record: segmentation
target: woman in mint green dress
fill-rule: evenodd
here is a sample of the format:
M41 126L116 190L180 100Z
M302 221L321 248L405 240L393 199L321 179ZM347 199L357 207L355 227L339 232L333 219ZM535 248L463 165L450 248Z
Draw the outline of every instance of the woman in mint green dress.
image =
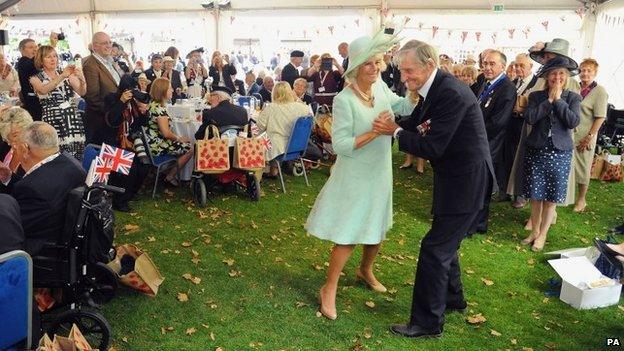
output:
M378 134L372 131L373 120L381 115L410 115L416 104L410 97L403 98L394 94L380 78L380 72L385 69L382 54L397 42L396 36L386 34L382 31L373 37L360 37L349 45L349 65L345 75L350 85L334 98L333 109L332 143L337 159L328 180L319 194L306 223L306 229L312 235L335 243L330 258L327 279L320 291L320 312L332 321L337 317L335 303L339 277L356 244L363 244L363 258L356 272L356 278L363 280L372 290L385 293L386 289L375 277L372 268L375 257L387 232L392 226L392 182L391 137Z

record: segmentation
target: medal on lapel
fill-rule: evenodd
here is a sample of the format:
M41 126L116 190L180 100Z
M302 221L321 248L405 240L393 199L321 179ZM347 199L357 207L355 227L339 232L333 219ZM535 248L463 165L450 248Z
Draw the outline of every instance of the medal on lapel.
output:
M489 97L486 102L484 106L486 108L488 108L491 102L492 98L490 97Z

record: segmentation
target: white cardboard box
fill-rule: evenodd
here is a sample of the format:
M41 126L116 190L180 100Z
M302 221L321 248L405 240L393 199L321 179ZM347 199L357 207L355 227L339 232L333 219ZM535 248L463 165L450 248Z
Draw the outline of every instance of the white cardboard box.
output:
M618 282L611 286L592 289L588 288L580 288L579 284L584 283L588 283L604 277L586 256L565 258L550 260L548 262L563 279L560 296L562 301L577 309L590 309L609 306L618 304L621 295L622 285Z
M573 248L554 251L548 252L544 254L551 255L560 256L560 258L587 257L589 261L594 265L601 253L593 246L583 248Z

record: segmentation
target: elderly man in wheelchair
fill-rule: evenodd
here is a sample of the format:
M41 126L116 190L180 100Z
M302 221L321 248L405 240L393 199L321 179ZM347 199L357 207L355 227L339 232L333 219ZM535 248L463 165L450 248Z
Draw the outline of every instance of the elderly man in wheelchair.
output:
M96 346L106 346L110 337L110 326L99 313L82 309L82 307L96 307L112 298L117 285L116 275L105 265L111 258L114 219L110 201L105 192L123 192L123 189L97 184L91 187L84 187L85 172L75 160L68 156L59 153L58 137L53 127L43 122L34 122L24 130L22 150L21 167L26 171L22 178L6 173L4 169L0 170L0 179L19 207L19 220L23 228L23 249L32 256L33 268L33 286L36 290L35 299L39 311L47 311L42 317L44 323L50 326L47 330L52 333L66 329L73 323L94 325L93 333Z

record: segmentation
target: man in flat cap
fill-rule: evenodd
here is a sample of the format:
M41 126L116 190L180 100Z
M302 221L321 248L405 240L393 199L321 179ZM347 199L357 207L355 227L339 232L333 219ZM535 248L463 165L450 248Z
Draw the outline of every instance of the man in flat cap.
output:
M282 71L281 77L282 81L288 82L291 86L293 88L295 80L300 77L299 73L297 69L302 63L304 55L303 51L295 50L290 53L290 63L285 66Z
M233 91L227 87L221 86L212 86L212 90L208 96L208 101L212 109L202 111L203 112L202 124L194 136L199 140L204 138L207 126L213 124L218 127L230 125L244 125L248 123L248 118L247 111L242 107L235 105L230 102Z

